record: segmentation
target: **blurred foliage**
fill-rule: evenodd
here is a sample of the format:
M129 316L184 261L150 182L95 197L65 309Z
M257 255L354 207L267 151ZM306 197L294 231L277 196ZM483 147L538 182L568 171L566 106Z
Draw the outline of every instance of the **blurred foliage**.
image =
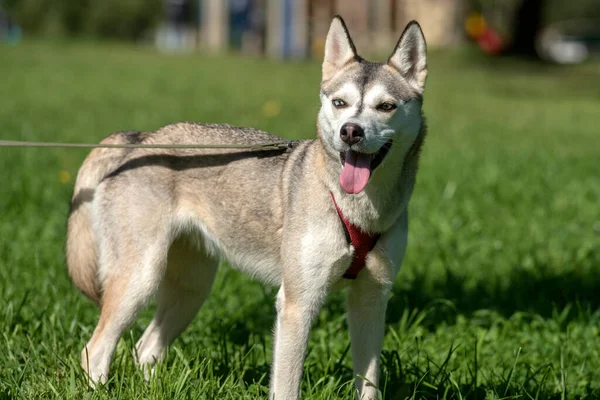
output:
M162 17L163 9L161 0L104 0L100 1L84 0L0 0L3 7L16 22L21 25L26 33L35 34L49 34L84 35L101 37L131 39L139 39L150 30L157 25Z
M88 22L89 33L109 37L122 37L137 38L144 34L148 29L156 25L161 16L162 9L160 0L103 0L90 3ZM74 2L71 0L62 0L66 3Z
M598 0L578 0L574 1L554 0L547 0L547 4L544 12L545 20L549 23L568 20L571 19L600 19L600 5Z
M598 0L578 0L574 1L554 0L545 0L543 3L543 19L545 24L573 19L600 19L600 9ZM494 14L498 12L511 14L504 17L509 19L512 18L515 12L523 2L529 0L505 0L501 1L493 0L470 0L471 7L475 10Z

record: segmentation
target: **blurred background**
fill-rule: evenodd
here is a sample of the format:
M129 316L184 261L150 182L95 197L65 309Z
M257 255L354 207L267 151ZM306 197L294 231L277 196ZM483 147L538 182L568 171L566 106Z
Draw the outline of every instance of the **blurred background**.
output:
M1 0L0 5L0 37L14 45L24 35L78 36L127 40L145 44L153 44L165 51L208 51L212 52L239 51L243 53L287 59L301 59L321 56L328 25L333 15L341 14L352 29L358 46L374 53L388 51L408 21L416 18L421 24L431 48L455 46L468 40L475 42L487 54L518 54L559 63L580 63L600 48L600 6L597 0L273 0L55 0Z
M509 398L564 399L600 398L600 61L599 57L600 5L594 0L0 0L0 139L14 140L95 143L112 132L127 130L154 131L176 121L217 122L259 128L290 139L314 138L324 40L332 15L343 15L360 54L372 60L386 60L409 19L419 20L429 45L424 109L429 128L410 209L411 221L407 254L390 299L382 365L383 399L505 399ZM65 226L74 179L88 149L0 149L0 399L142 398L263 399L267 393L276 289L265 287L223 264L210 297L186 333L176 341L158 378L147 385L131 359L132 347L152 317L152 309L143 312L119 346L114 360L112 390L90 393L78 357L97 320L98 310L71 285L64 263ZM314 323L305 367L304 398L352 399L352 372L342 293L333 294Z

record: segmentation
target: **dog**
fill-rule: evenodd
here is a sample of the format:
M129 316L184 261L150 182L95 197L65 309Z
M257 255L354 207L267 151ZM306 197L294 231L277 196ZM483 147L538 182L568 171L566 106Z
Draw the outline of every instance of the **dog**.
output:
M368 62L358 55L342 17L336 16L331 22L325 45L316 139L296 142L292 149L272 150L207 148L198 149L96 148L89 154L79 170L73 193L67 233L66 252L69 274L77 287L101 307L100 318L91 338L82 351L82 365L92 385L106 382L112 356L119 339L148 300L156 294L157 307L155 316L135 346L136 361L147 371L163 356L167 347L186 329L209 294L220 260L225 258L235 268L265 282L280 286L276 300L277 314L270 385L270 399L298 399L304 359L311 323L330 292L347 287L347 312L357 399L376 399L387 302L406 249L408 222L407 208L415 183L419 156L426 133L422 105L427 69L425 38L416 20L407 25L387 63ZM273 135L254 129L212 124L177 123L152 132L119 132L104 139L103 144L163 144L250 145L281 140Z

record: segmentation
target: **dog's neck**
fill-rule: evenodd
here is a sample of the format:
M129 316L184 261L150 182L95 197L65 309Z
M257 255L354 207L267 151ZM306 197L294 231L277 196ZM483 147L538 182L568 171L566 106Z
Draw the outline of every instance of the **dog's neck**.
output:
M342 168L339 155L328 150L322 139L322 132L318 126L317 155L318 170L321 180L325 186L334 196L340 208L349 221L366 231L380 233L385 233L406 210L412 193L416 177L419 156L426 132L425 120L423 118L417 138L411 144L404 146L398 142L393 144L391 149L381 165L374 171L366 187L360 194L348 194L340 187L339 178Z

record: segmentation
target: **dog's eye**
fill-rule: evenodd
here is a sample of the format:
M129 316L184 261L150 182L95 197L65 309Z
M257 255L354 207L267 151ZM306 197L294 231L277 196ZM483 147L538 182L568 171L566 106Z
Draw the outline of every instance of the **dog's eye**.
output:
M347 106L347 104L345 101L336 98L332 100L332 105L333 103L334 107L339 108L337 109L343 108Z
M377 106L377 110L385 112L390 112L398 107L395 104L387 102L383 102L385 103L382 103Z

